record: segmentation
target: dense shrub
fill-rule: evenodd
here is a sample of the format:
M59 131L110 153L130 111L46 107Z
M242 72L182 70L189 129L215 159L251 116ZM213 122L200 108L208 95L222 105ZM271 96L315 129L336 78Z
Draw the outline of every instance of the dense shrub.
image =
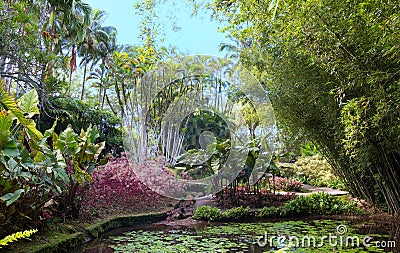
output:
M258 217L269 218L283 217L286 216L286 209L285 209L282 207L266 206L268 207L264 207L258 211L257 215Z
M250 207L237 207L229 209L223 212L218 208L217 207L205 206L201 206L196 209L196 210L192 218L194 219L206 221L236 221L248 219L251 215L250 214Z
M304 183L311 184L317 186L326 186L334 188L343 189L346 187L344 185L337 176L333 174L333 170L326 159L324 159L320 154L315 154L317 155L300 157L295 163L287 164L289 163L280 164L281 170L281 174L286 177L294 178Z
M352 202L346 200L340 199L334 196L324 193L315 193L305 196L299 196L285 204L284 207L288 215L310 215L333 214L340 214L357 213L361 213L361 210L355 206Z
M276 177L273 179L274 178L270 178L270 183L271 187L275 187L276 190L280 190L289 192L298 191L299 191L302 186L302 182L292 179L290 179L282 177Z
M235 208L229 209L222 213L222 219L232 220L239 221L237 220L242 220L248 218L249 216L250 207L247 207L245 208L241 206Z
M197 220L212 221L216 221L221 219L222 215L220 209L216 208L217 207L205 206L201 206L197 208L192 218Z
M358 214L356 215L364 214L364 211L357 207L355 204L348 200L341 199L325 193L315 193L305 196L298 196L281 206L266 206L260 209L256 214L257 217L264 218L291 217L313 215L353 214ZM250 207L243 208L242 206L226 210L227 211L221 213L219 208L207 206L200 206L195 212L193 216L194 219L208 221L234 221L245 220L251 217Z
M340 189L345 190L346 188L345 183L344 185L343 181L338 178L332 180L327 183L327 186L333 189Z
M322 215L343 214L363 214L364 212L353 204L352 202L338 198L334 196L324 193L314 193L309 195L303 196L299 196L288 202L284 205L279 207L270 206L262 207L257 214L258 217L267 218L285 217L290 216Z

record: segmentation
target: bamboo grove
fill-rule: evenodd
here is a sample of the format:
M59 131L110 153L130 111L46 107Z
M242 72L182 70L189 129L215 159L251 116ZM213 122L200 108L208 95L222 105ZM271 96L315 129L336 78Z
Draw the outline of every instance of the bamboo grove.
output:
M254 66L254 71L268 88L273 105L280 123L289 127L293 133L301 133L316 144L326 157L339 175L355 195L365 198L372 203L386 207L393 213L400 213L400 79L399 14L400 6L398 1L321 1L317 0L303 1L238 1L216 1L216 15L227 23L225 31L236 43L235 47L239 52L241 62L250 67Z

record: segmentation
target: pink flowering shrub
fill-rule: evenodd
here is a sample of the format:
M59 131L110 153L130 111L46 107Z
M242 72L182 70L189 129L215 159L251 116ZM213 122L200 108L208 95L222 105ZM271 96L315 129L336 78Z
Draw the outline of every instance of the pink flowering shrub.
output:
M272 189L275 185L275 189L285 191L299 191L302 186L302 183L299 181L282 177L275 177L275 179L274 181L271 177L270 180L270 184Z
M135 174L127 158L125 156L115 159L111 158L106 165L97 167L92 174L93 181L86 190L81 189L80 193L82 197L82 207L81 214L83 218L93 217L105 214L113 214L130 212L137 212L149 209L156 209L161 205L170 200L158 194L150 189L140 181Z

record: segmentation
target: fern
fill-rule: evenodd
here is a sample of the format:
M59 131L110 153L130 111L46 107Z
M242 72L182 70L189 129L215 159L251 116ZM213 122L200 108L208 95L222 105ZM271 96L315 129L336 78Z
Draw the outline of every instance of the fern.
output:
M30 230L26 230L22 232L17 232L10 235L0 240L0 248L4 247L2 246L6 246L10 243L17 241L17 240L30 237L30 236L39 231L36 229L32 229Z

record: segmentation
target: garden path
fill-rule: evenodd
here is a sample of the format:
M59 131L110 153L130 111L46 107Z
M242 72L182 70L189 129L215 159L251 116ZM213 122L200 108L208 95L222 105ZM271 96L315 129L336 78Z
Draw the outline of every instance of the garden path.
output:
M307 192L301 193L296 193L296 195L308 195L314 193L323 192L332 195L337 196L341 195L345 195L349 194L349 192L336 189L333 189L328 187L324 187L314 186L306 184L303 184L302 189L307 190Z

